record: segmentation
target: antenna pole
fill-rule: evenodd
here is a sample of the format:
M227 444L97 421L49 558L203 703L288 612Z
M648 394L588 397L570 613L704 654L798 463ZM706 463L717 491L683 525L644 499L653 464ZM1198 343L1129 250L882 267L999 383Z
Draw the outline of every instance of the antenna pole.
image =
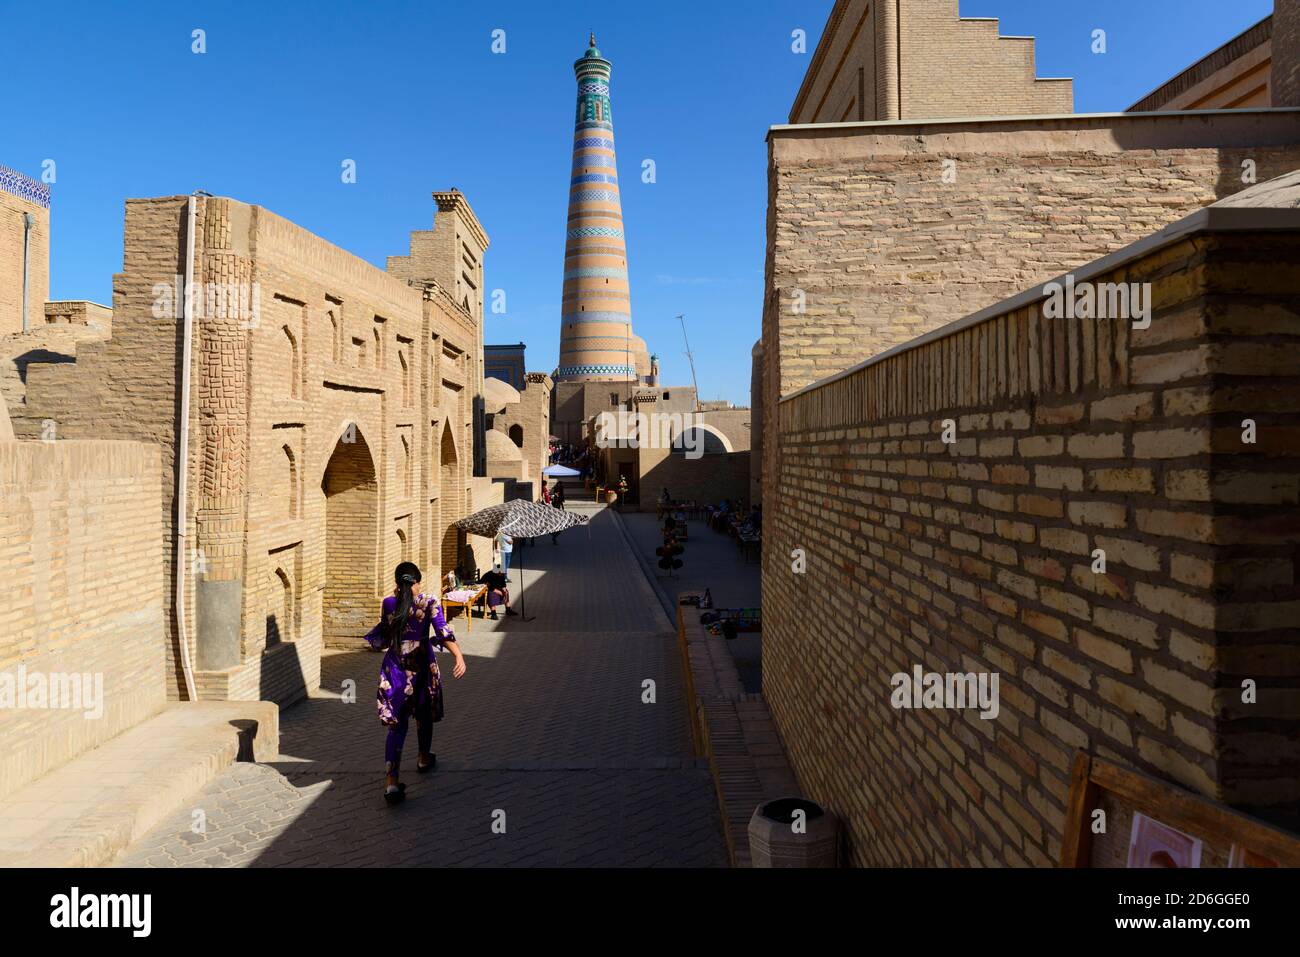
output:
M684 314L677 317L681 324L686 348L686 352L690 365L692 373L692 379L696 397L696 412L700 412L700 398L695 367L684 320Z

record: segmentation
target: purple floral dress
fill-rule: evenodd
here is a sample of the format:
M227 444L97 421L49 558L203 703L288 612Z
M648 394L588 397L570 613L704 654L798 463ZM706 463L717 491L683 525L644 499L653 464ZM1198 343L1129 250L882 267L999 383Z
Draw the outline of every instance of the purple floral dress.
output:
M412 711L419 712L427 705L434 723L443 718L442 683L434 649L446 651L443 642L455 640L454 634L447 624L439 601L434 597L420 593L414 597L412 609L400 648L387 647L381 664L377 694L378 715L381 722L390 727L399 724L399 718L409 701ZM387 644L387 626L397 607L397 597L384 598L380 622L364 637L373 649L383 649Z

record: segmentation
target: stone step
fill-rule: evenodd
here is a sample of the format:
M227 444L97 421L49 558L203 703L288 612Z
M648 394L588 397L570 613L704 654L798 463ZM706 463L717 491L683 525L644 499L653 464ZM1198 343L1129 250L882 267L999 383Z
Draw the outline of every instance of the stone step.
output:
M0 867L93 867L111 863L120 852L181 806L234 761L270 760L279 750L279 709L272 701L179 702L0 800Z

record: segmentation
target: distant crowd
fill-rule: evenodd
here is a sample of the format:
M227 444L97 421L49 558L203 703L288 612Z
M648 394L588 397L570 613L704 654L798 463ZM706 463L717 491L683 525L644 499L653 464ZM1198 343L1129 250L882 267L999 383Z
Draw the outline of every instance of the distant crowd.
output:
M567 443L551 442L549 448L549 460L551 464L565 465L578 471L584 478L592 475L591 456L588 447Z

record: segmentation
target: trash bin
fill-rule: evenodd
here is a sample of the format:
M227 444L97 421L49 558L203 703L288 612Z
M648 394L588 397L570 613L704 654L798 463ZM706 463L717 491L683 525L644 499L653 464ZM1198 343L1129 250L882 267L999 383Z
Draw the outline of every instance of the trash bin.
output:
M748 833L752 866L756 868L831 868L836 866L838 835L838 821L834 815L815 802L802 797L786 797L760 804L753 813L748 828Z

